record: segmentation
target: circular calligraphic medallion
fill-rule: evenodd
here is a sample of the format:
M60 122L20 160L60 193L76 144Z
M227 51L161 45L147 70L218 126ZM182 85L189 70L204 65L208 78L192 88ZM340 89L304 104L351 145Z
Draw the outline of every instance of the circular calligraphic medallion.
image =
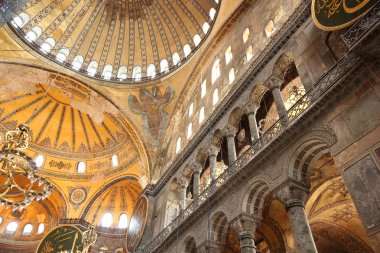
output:
M75 188L71 193L70 197L70 201L75 204L81 204L85 199L87 195L85 189L81 188Z
M127 245L128 251L132 252L132 251L138 247L142 238L146 224L147 220L148 208L148 201L146 197L145 196L141 196L137 201L133 212L128 230L127 239Z
M342 29L352 24L360 18L364 16L379 0L312 0L312 16L315 23L320 29L329 31Z
M82 233L77 227L70 225L63 225L55 228L48 233L43 239L40 243L35 253L45 253L66 252L80 252L83 250L82 243Z

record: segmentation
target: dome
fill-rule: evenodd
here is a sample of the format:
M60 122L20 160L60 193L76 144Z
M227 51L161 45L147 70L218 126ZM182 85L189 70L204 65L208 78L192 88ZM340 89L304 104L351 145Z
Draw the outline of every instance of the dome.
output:
M219 9L219 0L199 0L195 1L175 0L136 0L132 1L118 0L101 0L85 1L71 0L60 4L56 1L50 0L30 1L21 13L11 21L11 26L19 37L37 52L50 60L88 77L118 83L132 83L149 81L160 78L172 72L188 60L191 56L200 46L210 32Z

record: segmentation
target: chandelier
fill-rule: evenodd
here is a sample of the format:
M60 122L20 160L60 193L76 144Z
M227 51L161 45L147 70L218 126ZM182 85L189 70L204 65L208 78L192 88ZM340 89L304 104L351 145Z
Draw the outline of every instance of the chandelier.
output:
M52 185L44 178L36 174L38 168L32 158L22 151L28 148L29 140L29 128L27 124L21 124L16 130L6 132L2 147L0 151L0 206L4 205L8 208L13 208L13 210L22 210L30 204L34 200L38 201L44 199L50 195L52 190Z
M0 0L0 26L4 25L5 24L9 21L16 15L20 12L21 9L25 6L28 1L29 0Z

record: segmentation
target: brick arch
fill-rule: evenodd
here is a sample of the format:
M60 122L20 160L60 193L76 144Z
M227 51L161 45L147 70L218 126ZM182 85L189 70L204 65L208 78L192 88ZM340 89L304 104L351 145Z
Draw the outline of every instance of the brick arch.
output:
M233 126L238 127L240 121L244 114L244 110L239 107L237 107L233 109L229 116L228 123Z
M194 236L190 235L189 235L185 237L185 239L182 244L181 251L181 252L186 253L195 253L197 252L196 247L197 249L197 244Z
M225 243L227 231L229 224L229 222L225 213L221 211L217 211L212 217L210 221L211 233L211 240L218 243Z
M276 76L283 79L289 67L291 67L292 63L294 62L293 57L290 51L289 51L282 53L277 59L274 64L272 71L272 75Z
M261 180L255 180L257 181L253 182L245 193L243 199L242 207L242 211L246 213L252 214L257 217L261 217L265 201L265 199L270 192L270 190L269 186L265 181Z

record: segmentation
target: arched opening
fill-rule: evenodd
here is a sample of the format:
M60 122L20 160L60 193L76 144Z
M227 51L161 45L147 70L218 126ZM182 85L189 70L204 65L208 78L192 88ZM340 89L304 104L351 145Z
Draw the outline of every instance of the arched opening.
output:
M225 60L227 66L232 60L233 58L232 50L231 46L229 46L226 51L225 54Z
M38 26L33 27L30 31L29 30L25 36L26 40L30 41L28 42L33 42L39 38L42 33L42 29Z
M173 65L176 65L180 63L180 57L178 53L176 52L175 52L172 57Z
M86 166L85 162L82 161L78 163L77 168L77 173L82 174L86 172Z
M50 53L51 50L55 45L56 44L54 39L50 37L51 38L48 38L41 44L40 48L43 53Z
M210 28L210 24L209 26L208 22L205 22L202 27L202 29L205 35L206 34L207 34Z
M191 48L190 45L186 44L183 49L185 57L189 56L191 52Z
M166 59L162 59L160 63L160 71L161 73L165 73L165 72L169 71L169 67L168 62Z
M183 247L183 252L186 253L197 253L196 247L196 243L193 237L188 237L190 238L186 239Z
M219 99L219 94L218 89L215 89L213 93L213 101L212 99L213 103L213 107L214 106L218 103Z
M70 52L70 50L66 48L61 48L56 55L56 58L59 62L64 63L62 62L66 61L67 58Z
M103 67L102 77L107 80L110 80L112 76L113 66L110 64L106 65L105 65L104 69Z
M73 69L78 71L81 67L84 61L84 60L83 56L79 55L78 55L76 56L75 56L72 62L72 67Z
M142 74L142 70L140 66L136 66L133 68L132 77L135 81L140 81L141 79Z
M248 40L250 36L250 32L249 28L246 28L243 33L243 43L246 43Z
M201 40L201 38L199 34L196 34L193 39L193 41L196 47L197 46L200 44Z
M127 66L124 65L120 67L118 71L117 78L122 79L120 80L125 80L127 78L127 74L128 70Z
M156 75L155 65L153 64L149 64L147 68L147 77L154 78Z
M95 76L97 71L98 65L99 64L95 61L91 61L89 65L88 64L87 72L89 76Z
M31 235L33 229L33 225L29 223L25 225L22 233L23 236L27 236Z
M113 220L113 215L109 212L105 212L107 213L103 214L101 221L100 226L109 228L110 227L112 226Z
M177 179L173 179L169 186L169 190L167 194L166 207L165 227L171 223L177 216L179 213L179 206L178 191L179 185Z
M234 68L231 68L229 72L229 84L232 84L234 82L235 78L235 72Z
M124 213L120 215L119 218L118 227L124 229L128 227L128 218L127 214Z
M212 79L211 84L214 84L216 80L220 77L221 72L220 67L219 59L217 59L214 63L212 69Z

